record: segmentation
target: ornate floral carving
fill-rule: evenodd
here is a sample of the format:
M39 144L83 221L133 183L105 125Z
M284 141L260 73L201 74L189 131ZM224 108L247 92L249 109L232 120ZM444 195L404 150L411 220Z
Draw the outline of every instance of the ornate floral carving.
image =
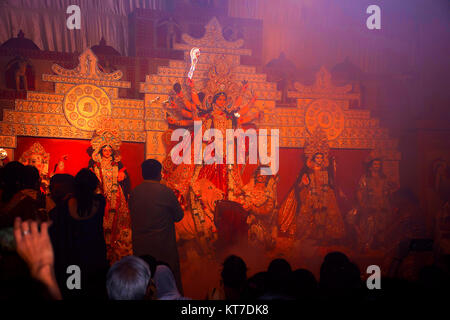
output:
M55 74L50 75L45 73L42 77L44 81L49 81L58 83L57 89L57 93L62 93L69 88L66 86L60 84L89 84L102 87L130 88L131 84L127 81L119 81L123 75L122 71L118 70L111 73L105 73L100 70L98 66L98 59L89 48L79 56L79 65L73 69L66 69L56 64L52 65L52 70ZM108 88L108 93L112 98L116 98L117 89L113 88L112 89ZM110 93L109 90L113 90Z
M296 82L294 85L295 89L300 93L306 94L311 93L325 93L344 94L350 92L352 89L352 85L347 85L339 87L333 85L331 79L331 75L327 69L323 65L316 75L315 83L311 86L306 86L300 83Z
M79 85L71 88L66 94L63 104L64 113L68 122L77 128L88 131L94 131L98 126L100 117L105 117L111 115L111 102L105 91L98 87L91 85Z
M5 110L4 121L0 122L0 134L13 137L17 135L85 139L90 139L93 131L103 124L103 118L111 116L114 110L113 116L120 126L118 134L123 141L145 142L144 121L144 102L139 100L118 99L118 88L130 88L130 82L124 81L118 81L122 76L122 71L117 71L109 74L101 72L97 65L97 58L90 50L86 50L79 58L80 63L77 68L70 70L65 69L57 65L53 65L53 71L57 74L49 75L43 75L43 80L56 82L56 92L52 93L28 91L26 100L15 100L15 110Z
M74 69L66 69L56 64L52 65L52 69L55 74L62 76L74 77L79 78L85 78L116 81L121 79L123 75L122 71L118 70L111 73L105 73L100 70L98 66L98 59L94 53L90 49L86 49L79 57L79 65Z
M213 96L219 92L225 92L228 97L237 96L241 87L237 83L233 81L233 67L229 65L225 55L221 55L223 56L219 56L211 66L208 73L208 80L204 89L205 97L207 99Z
M16 146L16 137L14 136L0 136L0 147L5 148L15 148Z
M306 127L310 133L313 133L317 128L321 128L325 133L330 140L337 138L342 132L344 128L345 123L345 119L344 114L342 110L334 101L325 99L319 99L312 102L306 111L305 118Z
M242 47L244 43L243 38L235 41L228 41L223 37L222 28L219 22L215 16L210 21L205 27L206 32L202 38L198 39L192 37L187 34L183 34L182 37L183 41L192 46L196 46L201 48L204 47L218 48L237 49Z

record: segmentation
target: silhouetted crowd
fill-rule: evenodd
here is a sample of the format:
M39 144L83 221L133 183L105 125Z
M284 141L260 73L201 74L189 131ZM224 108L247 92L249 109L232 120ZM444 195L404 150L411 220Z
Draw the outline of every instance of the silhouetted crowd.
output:
M67 174L56 174L50 179L49 194L42 192L38 170L31 166L25 166L18 162L10 162L0 169L1 202L0 207L0 241L1 245L0 268L0 299L71 299L150 300L189 300L177 284L175 273L169 264L150 255L124 257L110 266L107 260L102 224L105 207L105 198L96 192L99 182L95 174L87 169L81 169L75 177ZM326 255L321 266L318 280L311 271L304 269L293 270L289 262L283 259L274 259L265 270L249 276L244 259L235 255L225 258L220 276L220 285L211 287L205 294L205 300L319 300L356 298L362 301L398 299L400 293L402 298L434 292L438 289L448 290L449 278L448 256L444 258L444 265L430 265L422 268L413 282L394 277L384 277L380 278L381 290L370 290L360 269L342 252L331 252ZM77 280L77 266L82 276Z

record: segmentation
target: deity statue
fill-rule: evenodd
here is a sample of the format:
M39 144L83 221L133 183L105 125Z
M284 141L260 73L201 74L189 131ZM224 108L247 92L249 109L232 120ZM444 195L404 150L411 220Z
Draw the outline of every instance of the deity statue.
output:
M130 180L126 169L121 162L120 149L121 141L118 137L118 131L106 129L104 130L97 130L91 141L91 145L93 149L92 158L89 163L89 167L96 175L100 181L99 190L106 198L106 204L103 225L105 240L107 248L107 258L111 264L119 260L123 257L133 254L132 247L131 221L127 202L130 190Z
M45 194L49 193L49 187L50 179L54 174L61 173L65 173L65 165L64 161L68 160L68 156L66 155L61 156L54 167L54 168L50 173L49 170L50 154L46 152L42 145L38 142L35 142L28 150L23 153L18 161L25 165L31 165L37 168L39 172L41 180L41 192Z
M297 179L280 208L278 216L279 231L288 236L303 239L312 239L326 243L341 239L345 232L343 219L336 200L334 185L334 176L332 168L329 167L328 152L329 149L327 139L322 131L317 130L310 138L305 147L306 165L301 171Z
M394 190L394 186L383 172L382 163L381 158L373 158L368 162L366 172L359 180L359 187L357 193L357 197L360 210L357 225L358 241L363 249L375 248L381 246L385 243L384 235L388 226L390 216L392 211L389 199L390 195Z
M7 65L6 70L10 68L15 66L14 73L14 77L17 91L21 90L21 87L23 87L23 90L26 91L28 90L28 85L27 76L26 72L28 67L31 66L27 59L23 57L19 56L14 59Z
M215 205L216 201L223 200L237 201L241 183L239 165L227 165L225 157L226 144L223 144L222 163L196 164L192 161L188 164L183 163L175 166L172 162L170 155L163 161L163 177L166 184L177 192L180 203L185 211L185 219L176 225L178 238L186 239L196 239L203 243L204 250L215 239L216 227L214 223ZM241 86L232 80L230 69L223 60L212 65L209 71L209 79L203 87L201 92L197 92L193 80L188 78L184 88L179 84L174 85L175 94L171 97L167 115L167 121L172 128L182 127L192 129L195 121L202 121L201 135L203 136L206 130L214 128L222 133L222 137L226 137L226 130L237 128L256 119L260 115L251 110L256 97L251 97L242 107L248 87L248 83L244 81ZM209 154L205 152L205 163L213 158L217 159L221 155L213 153ZM212 137L208 143L212 145L217 137ZM208 144L202 140L202 152ZM193 158L193 148L191 148L191 161ZM220 152L215 148L216 153ZM191 130L192 135L195 130Z
M4 148L0 148L0 167L3 167L8 161L8 156L7 152Z
M49 166L50 154L46 152L42 145L38 142L35 142L30 148L21 155L19 161L25 165L31 165L37 168L40 174L41 180L41 191L45 193L48 191L49 184L50 180L49 172Z
M240 198L239 202L243 204L244 209L250 212L247 221L249 226L248 235L249 241L251 245L259 245L267 249L273 249L275 245L275 239L277 235L277 229L275 221L274 221L277 203L276 202L276 197L277 193L276 188L278 180L278 176L261 175L259 168L256 169L250 182L242 187Z

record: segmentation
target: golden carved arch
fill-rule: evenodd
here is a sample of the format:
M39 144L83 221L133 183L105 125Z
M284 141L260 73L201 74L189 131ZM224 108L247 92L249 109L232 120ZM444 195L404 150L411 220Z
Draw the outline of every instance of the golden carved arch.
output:
M371 154L382 155L385 173L392 177L394 181L399 182L399 163L401 155L398 149L398 141L390 137L387 129L380 127L379 121L371 116L370 111L363 109L350 109L350 101L360 100L360 94L352 91L352 85L338 86L333 85L330 72L324 66L316 73L316 79L313 85L309 86L298 83L294 85L296 91L289 91L288 96L297 99L296 108L276 108L276 121L270 121L269 115L266 119L267 123L280 127L281 138L280 147L304 147L306 141L317 127L324 131L329 141L330 148L341 149L362 149L371 150Z
M182 38L184 42L192 46L199 47L223 48L232 49L237 49L242 47L244 43L244 39L239 39L235 41L230 41L226 40L223 36L222 27L216 17L213 17L205 27L205 35L201 38L195 38L187 34L183 34Z
M223 39L217 19L213 19L209 23L204 37L197 39L187 36L183 36L184 43L178 43L174 47L185 52L185 61L170 61L168 67L160 67L157 74L147 76L145 82L141 83L140 91L145 94L145 104L152 116L152 121L145 121L150 141L158 142L147 146L147 155L164 158L165 154L162 138L167 125L163 101L167 100L175 82L183 84L190 66L189 53L192 47L200 47L201 53L194 76L196 90L203 90L211 79L211 68L224 60L231 69L229 80L238 84L244 80L249 81L249 88L258 98L254 106L264 112L262 119L257 123L258 128L280 129L280 147L304 148L306 141L315 129L319 128L326 132L330 148L382 150L385 161L385 170L398 181L398 164L401 156L397 149L397 140L390 138L387 130L380 127L378 119L373 118L367 109L349 109L350 101L360 100L360 94L352 91L352 85L336 86L332 83L330 73L324 66L318 71L314 84L310 86L299 83L294 84L295 90L288 92L288 96L297 100L296 108L275 108L275 101L281 99L281 92L277 91L276 83L266 82L266 74L258 74L254 67L240 65L240 55L251 55L250 51L242 48L240 43L230 43Z
M144 101L118 98L118 88L130 88L130 82L121 80L123 72L102 73L98 67L97 57L89 49L80 54L79 65L74 69L65 69L57 65L52 66L53 74L43 74L43 80L55 83L55 93L27 91L27 99L16 100L14 109L4 109L4 120L0 122L0 146L12 151L16 146L17 136L56 137L60 138L91 139L93 131L88 122L94 114L97 119L96 106L102 105L101 98L109 99L110 112L109 116L118 124L120 140L125 141L146 142L146 157L164 158L165 152L162 137L168 126L166 120L164 105L173 89L174 82L184 83L190 66L189 52L193 46L200 47L201 54L194 76L195 82L202 90L210 80L212 67L223 61L230 67L229 81L238 84L248 80L250 90L258 97L254 107L265 112L257 124L258 128L280 129L280 147L303 148L306 140L315 128L319 127L325 131L331 148L382 150L386 163L385 168L393 176L398 177L398 165L400 154L397 149L397 141L389 136L388 131L380 126L379 121L371 116L369 110L349 108L349 101L360 100L360 94L353 92L350 85L339 87L332 85L330 72L325 68L321 68L317 74L315 83L310 87L296 82L294 91L288 91L288 96L297 100L296 108L275 108L275 101L281 99L281 92L277 91L276 83L268 82L265 74L258 73L255 66L240 65L240 56L252 54L250 50L244 49L242 41L230 42L223 39L220 25L217 19L212 19L207 26L205 36L197 40L186 35L182 37L184 43L175 44L175 48L185 52L185 61L170 60L168 66L159 67L156 74L147 75L144 83L140 83L140 90L145 96ZM85 123L72 122L68 120L76 109L67 102L71 93L76 93L75 99L86 97L78 110L78 117L84 114ZM103 93L98 97L94 96L97 88ZM76 94L78 89L84 92L80 95ZM85 88L90 92L86 95Z
M341 134L344 129L345 123L345 116L342 109L335 101L328 99L317 99L310 103L305 112L305 124L309 133L312 134L319 128L324 132L329 140L336 139Z
M51 67L53 74L42 74L43 81L55 82L55 93L28 91L26 99L16 99L14 109L4 109L4 117L0 124L0 146L5 148L11 156L17 144L17 136L82 139L91 139L94 131L103 125L105 118L111 118L118 126L119 137L122 141L139 142L145 142L147 137L144 125L144 102L139 100L123 99L118 97L118 88L130 88L132 83L120 80L124 73L119 70L109 73L102 72L98 66L98 59L91 50L87 49L79 57L79 65L73 69L66 69L56 64Z

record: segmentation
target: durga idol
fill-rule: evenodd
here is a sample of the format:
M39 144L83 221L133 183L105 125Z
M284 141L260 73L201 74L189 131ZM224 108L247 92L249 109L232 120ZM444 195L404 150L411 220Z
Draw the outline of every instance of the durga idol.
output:
M316 131L305 145L306 165L301 171L288 196L282 204L279 211L278 220L280 232L299 239L312 239L322 243L329 243L341 239L344 235L344 223L337 202L334 189L334 175L329 165L328 154L329 149L326 137L320 131Z
M111 264L125 256L132 255L131 221L127 202L130 189L130 180L127 172L121 161L120 150L121 141L118 137L118 133L113 130L97 130L96 134L91 141L93 150L92 157L89 164L89 168L94 172L100 181L99 190L105 196L106 202L105 212L103 222L105 241L107 248L107 258Z

